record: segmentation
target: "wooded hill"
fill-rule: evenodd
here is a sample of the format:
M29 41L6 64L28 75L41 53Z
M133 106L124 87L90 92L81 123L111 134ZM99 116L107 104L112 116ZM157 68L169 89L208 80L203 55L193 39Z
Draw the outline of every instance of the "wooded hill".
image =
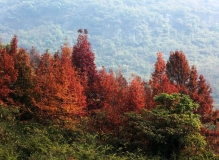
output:
M218 51L219 37L219 3L215 0L176 1L170 0L165 1L151 0L140 0L136 1L130 0L109 0L105 1L89 0L68 1L70 0L55 1L49 0L45 1L41 0L33 0L29 1L19 0L11 0L5 1L1 0L0 3L1 8L0 13L0 34L4 43L10 42L10 38L16 33L19 38L19 45L30 49L33 45L42 55L48 48L50 53L54 53L59 45L64 43L66 37L71 47L77 39L76 31L80 28L87 28L89 31L89 38L92 44L92 48L96 55L96 63L99 70L103 64L107 68L111 68L115 71L119 67L123 68L123 73L127 79L133 73L148 79L153 71L153 64L156 59L156 52L162 52L165 60L169 57L170 51L182 50L189 58L190 64L196 65L199 69L199 73L204 75L211 85L213 89L213 95L216 107L218 103L218 95L219 91L218 84L218 74L219 55Z

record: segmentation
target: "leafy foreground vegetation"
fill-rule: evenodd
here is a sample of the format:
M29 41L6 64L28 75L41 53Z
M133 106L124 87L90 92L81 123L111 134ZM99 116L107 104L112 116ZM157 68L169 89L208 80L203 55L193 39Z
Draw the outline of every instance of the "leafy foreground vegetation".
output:
M72 50L66 43L61 47L61 51L51 54L47 52L39 56L33 47L29 54L25 49L17 47L18 40L16 35L9 45L0 44L0 152L0 159L7 159L101 159L184 159L218 159L219 149L219 133L218 124L219 114L218 110L213 110L213 99L211 95L211 87L205 80L204 75L199 75L195 66L190 66L183 51L171 52L169 59L166 63L162 57L162 53L157 53L157 60L154 65L154 70L149 81L145 81L134 75L128 82L119 69L115 74L112 69L107 72L105 68L97 70L94 62L95 58L88 40L88 31L80 29L77 41Z
M113 154L104 154L107 152L111 151L111 147L100 144L97 139L95 135L92 135L76 128L73 123L69 124L71 128L66 127L55 124L51 124L43 125L35 121L23 122L16 120L16 115L18 114L18 110L15 108L12 109L1 106L1 144L0 155L1 159L105 159L109 158L114 159L119 158Z
M166 104L159 105L156 109L149 111L143 110L141 114L137 114L132 112L126 114L126 123L121 132L122 136L120 137L114 137L110 134L98 135L99 134L89 132L86 128L89 128L86 117L79 120L76 125L74 121L68 122L66 121L61 124L52 122L45 124L40 123L34 120L30 121L20 121L16 118L19 113L18 108L12 106L4 108L1 104L0 109L1 114L0 125L1 129L0 154L0 159L67 159L71 160L76 159L87 159L91 160L114 159L128 160L133 159L161 159L165 158L182 159L188 158L193 159L218 159L214 153L207 148L205 138L200 133L200 128L201 124L198 115L192 114L192 110L198 106L192 102L187 96L181 96L176 94L172 95L163 94L155 99L159 101L167 100L172 103L180 98L179 104L172 104L177 108L172 108L166 109Z

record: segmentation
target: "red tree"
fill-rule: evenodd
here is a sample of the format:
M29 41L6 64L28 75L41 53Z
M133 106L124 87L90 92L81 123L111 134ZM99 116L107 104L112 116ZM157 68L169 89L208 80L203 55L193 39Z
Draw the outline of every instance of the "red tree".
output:
M11 88L12 85L16 82L17 78L18 72L14 67L14 63L13 58L10 54L6 52L6 48L1 48L0 57L0 91L0 101L4 103L12 103L12 101L9 97L9 93L11 93L14 91Z
M198 73L196 68L194 65L191 67L190 74L188 84L186 86L188 90L188 94L191 98L193 101L198 102L198 91L197 93L198 85Z
M95 57L93 51L92 53L90 42L88 41L88 37L86 29L84 33L80 30L79 31L79 35L77 40L77 44L74 45L72 55L72 65L82 73L83 73L87 76L88 80L88 86L92 85L94 83L96 74L97 74L95 62L94 63Z
M28 53L22 48L20 49L19 49L18 53L14 54L13 59L14 57L14 61L15 69L19 70L18 71L18 76L16 82L13 84L12 89L15 91L11 93L11 96L15 103L26 106L22 109L25 110L27 110L26 111L33 107L33 100L32 102L34 87L34 73L30 64L30 61Z
M170 93L178 92L177 88L176 87L175 83L171 83L166 73L166 66L165 62L162 57L162 53L160 52L158 53L157 54L157 60L154 66L155 67L155 71L152 74L152 76L148 84L148 87L146 88L146 92L148 99L147 97L147 101L152 101L150 102L146 102L147 106L146 108L151 108L155 107L155 102L153 101L153 97L162 93L167 93L172 94ZM149 106L150 105L152 106Z
M94 85L95 81L98 79L97 74L96 66L94 62L95 59L94 54L91 49L91 46L88 40L88 37L87 30L84 30L84 34L80 28L79 33L79 35L77 41L78 42L74 45L72 55L72 64L79 72L82 78L83 78L82 83L85 92L87 105L87 111L93 110L93 109L97 108L98 104L96 103L95 99L98 99L98 96L95 90Z
M62 47L62 52L60 56L58 53L54 54L53 59L47 52L41 57L39 66L36 70L37 80L37 91L36 104L40 111L40 116L43 118L47 117L52 119L73 118L77 115L83 115L83 110L86 106L85 97L83 93L83 88L80 83L80 80L71 64L69 51L67 46Z
M135 76L133 80L131 82L128 88L127 96L127 100L128 102L126 106L126 110L125 110L126 112L131 111L136 111L138 112L147 105L145 104L146 100L146 97L144 87L144 83L141 79L140 77Z
M213 107L213 99L210 94L211 94L212 90L210 87L210 85L206 83L206 81L203 75L198 76L197 70L195 66L192 66L189 78L189 80L186 86L188 90L188 95L190 95L191 99L195 102L199 104L199 109L198 107L197 113L200 114L202 123L205 123L210 121Z
M54 114L58 112L57 104L59 104L56 100L55 93L57 93L57 90L56 85L54 79L54 75L52 74L53 66L53 61L50 55L47 52L43 54L40 59L40 63L37 69L36 70L36 90L35 95L36 105L39 109L40 113L39 112L39 116L42 116L43 118L47 117L56 116L58 115Z
M179 89L180 89L180 93L185 93L186 95L187 91L186 84L187 84L189 79L190 73L190 69L188 61L185 55L182 51L174 51L176 52L171 52L170 55L169 59L166 64L167 74L169 78L172 83L176 83L177 84Z
M104 67L98 73L99 80L97 89L99 97L98 102L99 100L100 109L96 111L93 117L95 123L95 127L100 133L103 132L114 134L117 138L121 136L121 132L120 131L122 126L124 122L124 113L131 111L138 112L145 107L145 98L144 83L140 77L135 76L129 86L126 80L123 76L120 70L117 72L116 76L111 69L108 74Z
M93 116L96 128L97 129L101 132L106 132L114 134L119 137L120 126L122 122L122 118L123 113L127 111L128 107L127 106L127 90L128 88L124 82L128 83L121 77L115 77L115 75L113 71L111 69L109 73L106 72L105 68L104 68L98 72L99 82L98 80L97 88L97 92L99 96L99 99L97 99L99 102L99 107L100 109L96 111L95 116Z
M213 106L213 100L210 94L212 92L209 84L207 84L205 79L203 75L200 75L199 80L198 78L198 74L195 66L192 66L191 70L190 70L188 62L185 55L182 51L180 52L176 51L175 53L172 52L166 66L167 66L167 74L170 79L172 83L177 83L179 90L180 93L189 94L192 99L197 103L199 104L199 109L198 107L197 113L201 115L201 119L204 124L208 121L210 116L211 118L211 114Z
M203 75L200 75L199 77L197 89L198 96L198 100L197 102L199 105L199 109L198 107L197 113L201 115L201 119L203 123L209 122L210 121L213 107L213 99L210 94L212 93L212 89L211 89L209 84L206 81Z
M61 85L59 85L59 90L58 94L60 99L62 99L62 107L65 111L67 115L82 115L84 111L83 111L86 107L86 98L84 94L84 90L82 85L80 84L80 80L81 80L77 73L75 71L71 64L71 50L67 43L66 42L62 48L61 59L61 66L58 67L57 73L55 73L55 74L59 80L60 81L56 83Z
M14 35L13 39L12 39L10 44L10 48L8 48L9 50L9 54L13 56L14 55L17 53L18 47L18 40L16 35Z

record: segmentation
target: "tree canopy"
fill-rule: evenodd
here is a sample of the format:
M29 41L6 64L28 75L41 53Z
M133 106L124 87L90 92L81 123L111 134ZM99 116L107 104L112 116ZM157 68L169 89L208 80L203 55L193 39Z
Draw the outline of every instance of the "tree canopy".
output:
M17 46L18 40L16 35L12 38L11 43L7 45L1 44L0 49L0 138L0 155L5 159L18 159L37 157L45 156L47 158L62 157L85 159L103 159L114 156L114 159L131 157L143 159L153 158L162 159L186 159L215 158L219 153L218 110L213 110L213 99L211 95L211 88L202 74L198 76L196 66L189 67L187 59L183 51L172 52L168 61L164 62L161 51L157 55L157 60L154 65L154 71L147 82L140 77L133 74L131 79L127 80L120 67L115 73L112 69L108 70L103 66L101 70L97 69L94 59L94 55L88 37L88 31L79 29L78 40L71 50L66 41L59 51L52 54L48 50L40 56L33 47L30 52ZM93 153L97 151L102 153Z

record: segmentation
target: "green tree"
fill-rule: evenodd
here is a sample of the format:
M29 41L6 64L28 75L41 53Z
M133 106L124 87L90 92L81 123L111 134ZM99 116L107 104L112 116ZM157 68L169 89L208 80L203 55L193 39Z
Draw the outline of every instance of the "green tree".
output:
M201 123L198 114L194 114L193 111L197 109L198 105L191 100L188 95L174 94L170 94L162 93L162 94L154 98L158 105L155 109L148 111L143 109L141 114L131 113L127 113L128 123L128 129L124 135L128 136L129 142L132 146L133 144L135 148L142 148L150 154L155 155L159 155L165 158L169 159L174 157L178 159L179 158L185 158L185 156L202 156L206 148L206 142L204 138L200 133Z

